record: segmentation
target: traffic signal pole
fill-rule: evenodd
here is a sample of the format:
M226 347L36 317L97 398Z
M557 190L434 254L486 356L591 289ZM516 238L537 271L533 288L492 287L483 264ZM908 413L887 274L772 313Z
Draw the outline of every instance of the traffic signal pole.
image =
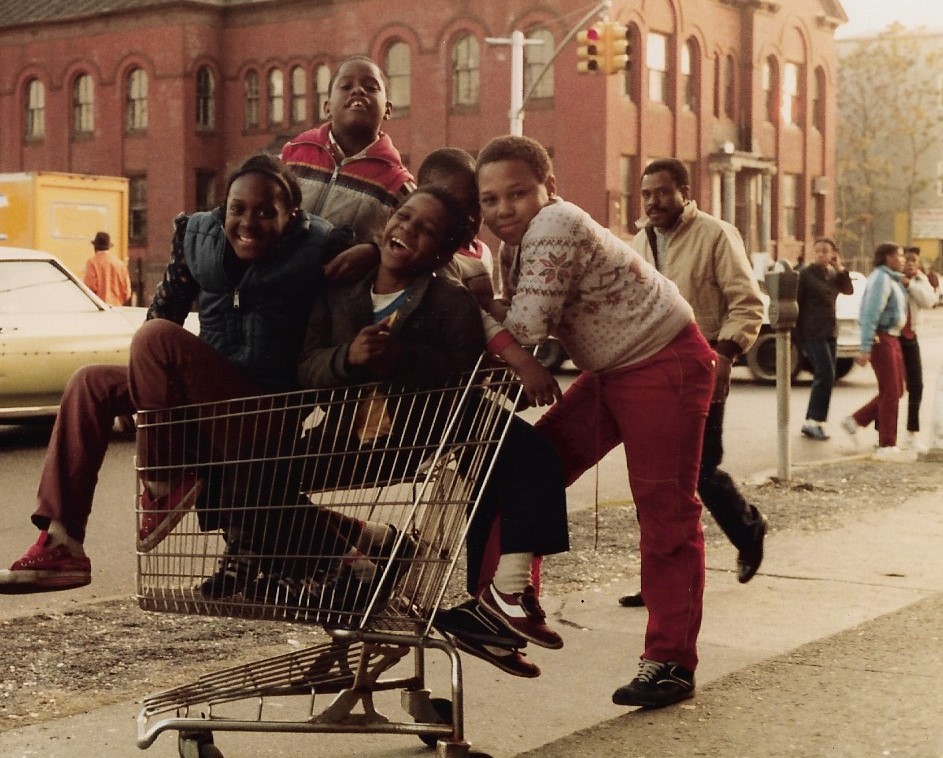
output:
M607 13L612 4L612 0L603 0L584 16L567 34L557 46L549 60L545 64L531 83L527 93L524 93L524 79L523 50L526 45L537 45L544 44L539 40L531 40L526 38L521 30L513 31L510 38L485 38L486 44L511 46L511 85L509 118L510 122L509 133L515 136L523 135L524 108L544 75L567 44L594 15L601 13Z

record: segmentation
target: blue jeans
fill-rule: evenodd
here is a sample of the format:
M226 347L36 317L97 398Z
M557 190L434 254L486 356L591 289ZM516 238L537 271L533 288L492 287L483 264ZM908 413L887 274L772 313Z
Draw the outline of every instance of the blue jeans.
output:
M813 374L813 379L806 416L807 420L822 422L827 420L832 390L836 376L836 338L827 339L803 339L801 343L804 353L812 366Z

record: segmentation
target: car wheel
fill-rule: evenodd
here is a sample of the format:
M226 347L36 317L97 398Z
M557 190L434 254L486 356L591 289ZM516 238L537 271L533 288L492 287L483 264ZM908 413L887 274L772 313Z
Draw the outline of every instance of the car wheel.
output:
M746 363L756 382L764 384L771 384L776 382L776 332L768 331L760 334L756 341L746 356ZM800 353L794 339L790 342L791 364L791 380L794 381L800 369Z
M848 358L839 358L836 363L836 379L842 378L850 372L854 366L854 359Z

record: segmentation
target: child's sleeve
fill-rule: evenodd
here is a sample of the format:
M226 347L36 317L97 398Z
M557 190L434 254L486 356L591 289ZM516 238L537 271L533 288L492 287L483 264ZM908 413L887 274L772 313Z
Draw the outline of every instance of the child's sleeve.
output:
M300 386L304 388L316 388L333 387L353 383L360 380L347 367L347 355L350 341L336 344L333 331L333 322L329 298L326 293L317 299L310 315L304 341L298 358L297 377ZM361 381L369 381L368 376Z

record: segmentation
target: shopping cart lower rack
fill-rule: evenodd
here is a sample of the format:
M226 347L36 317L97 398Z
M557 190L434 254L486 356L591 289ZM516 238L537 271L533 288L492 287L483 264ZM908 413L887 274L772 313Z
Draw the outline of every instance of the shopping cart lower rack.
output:
M468 524L505 435L520 389L507 369L482 362L470 376L450 387L424 390L369 385L263 396L139 413L137 458L139 526L137 597L143 610L307 622L325 627L323 644L221 671L146 698L138 719L138 747L147 749L163 731L176 730L182 758L215 758L223 755L213 742L213 731L414 734L444 758L472 756L464 734L462 664L451 642L433 634L432 621L461 552ZM426 682L425 651L440 650L450 662L450 698L433 698ZM398 689L404 715L395 720L378 712L373 695ZM174 506L158 521L141 503L161 496ZM298 706L296 718L284 718L283 698Z

